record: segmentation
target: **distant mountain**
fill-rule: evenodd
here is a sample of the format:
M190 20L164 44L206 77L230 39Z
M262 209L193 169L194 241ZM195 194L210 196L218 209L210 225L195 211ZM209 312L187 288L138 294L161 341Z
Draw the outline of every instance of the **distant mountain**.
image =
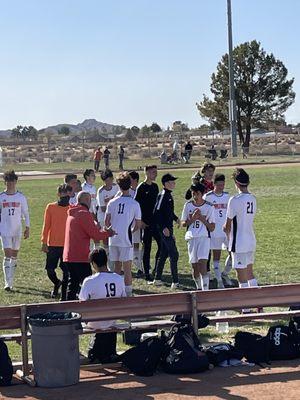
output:
M73 134L81 134L84 130L87 134L89 132L91 133L96 131L101 134L110 133L114 132L116 129L120 129L121 127L117 125L110 124L101 122L96 120L97 119L87 119L82 122L75 125L73 124L60 124L52 126L49 126L43 130L49 132L49 131L54 133L59 132L62 127L67 127L70 129L70 133Z
M11 137L11 135L12 131L10 130L0 130L0 138L7 138Z

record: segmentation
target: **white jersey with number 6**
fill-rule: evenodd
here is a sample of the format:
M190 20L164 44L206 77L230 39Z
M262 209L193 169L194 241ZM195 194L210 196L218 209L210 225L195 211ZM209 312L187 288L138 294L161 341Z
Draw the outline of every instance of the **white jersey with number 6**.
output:
M107 208L106 215L110 215L110 220L112 229L116 232L116 235L109 238L109 246L127 247L131 247L133 242L132 239L132 230L136 219L137 221L141 220L141 211L139 203L130 196L123 196L123 195L113 199L108 202Z
M203 196L204 199L213 204L215 211L215 228L213 232L211 232L211 238L223 238L226 236L223 230L223 225L225 224L226 220L226 215L228 203L230 196L228 192L223 192L223 193L219 195L212 191L210 191Z
M115 273L107 272L101 272L88 277L84 280L79 295L79 299L82 300L98 299L114 297L126 297L125 286L123 277ZM115 321L109 320L110 321L93 322L89 322L88 326L94 329L106 329L113 325Z
M182 213L181 220L186 222L198 208L201 213L206 219L210 223L215 223L214 209L212 205L206 201L200 206L196 206L193 201L189 201L185 203ZM210 233L207 228L200 220L196 220L189 226L185 235L185 240L188 240L199 237L205 237L210 238Z
M230 198L227 210L227 218L231 219L232 223L229 241L229 251L237 253L246 253L255 251L256 245L256 240L253 225L255 215L257 210L256 197L250 193L240 193Z
M0 216L1 220L0 225L0 232L1 236L5 237L9 237L20 236L22 232L22 217L25 221L25 225L29 227L30 223L27 200L25 196L21 192L17 191L16 193L12 194L8 194L5 192L0 193Z

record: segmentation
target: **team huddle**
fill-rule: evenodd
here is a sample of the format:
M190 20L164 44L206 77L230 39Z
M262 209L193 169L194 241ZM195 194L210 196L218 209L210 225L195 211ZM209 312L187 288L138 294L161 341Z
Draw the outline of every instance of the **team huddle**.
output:
M174 234L174 223L186 229L185 236L193 279L197 289L208 290L211 273L210 266L212 262L218 288L223 288L231 283L228 275L231 267L235 268L240 287L258 286L253 273L253 267L256 244L253 223L256 212L256 198L248 190L250 180L245 170L238 167L232 176L238 193L231 197L225 190L225 175L215 173L214 164L206 163L200 171L192 177L192 184L187 190L185 203L180 218L175 214L173 192L176 186L176 177L169 173L164 174L161 179L162 187L161 193L155 181L157 177L157 167L153 165L145 166L145 180L139 184L139 175L137 171L121 172L115 182L112 171L108 169L99 173L104 184L97 190L95 183L96 175L94 170L88 169L83 173L84 183L80 182L75 174L67 174L62 184L58 186L57 192L58 200L46 206L41 240L42 244L42 251L46 253L46 272L53 285L51 296L55 299L61 292L61 300L87 299L86 284L92 288L88 298L95 298L95 283L91 268L92 260L102 260L107 265L98 265L99 269L105 268L101 290L106 298L118 296L117 291L127 296L132 296L132 263L137 267L137 277L144 277L148 284L159 286L164 284L162 279L166 261L169 257L173 289L179 288L178 265L179 255ZM0 211L1 215L0 230L3 252L4 289L8 291L12 290L17 259L22 233L22 220L25 220L24 239L29 237L30 221L26 197L16 187L18 178L14 171L6 171L3 176L7 189L0 194ZM154 265L151 266L151 250L153 239L157 244L157 249L154 259ZM220 262L222 250L227 252L225 267L221 269ZM59 265L62 271L62 280L57 277L56 270ZM96 253L102 254L97 258ZM116 286L117 281L121 286Z

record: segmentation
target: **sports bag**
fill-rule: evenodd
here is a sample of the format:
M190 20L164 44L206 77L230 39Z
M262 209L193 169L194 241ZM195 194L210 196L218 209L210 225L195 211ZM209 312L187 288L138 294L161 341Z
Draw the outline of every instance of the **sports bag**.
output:
M13 374L13 368L11 359L8 353L8 349L7 346L4 341L0 339L0 386L7 386L11 385Z
M229 361L231 359L241 359L240 353L235 350L234 346L228 343L218 343L220 344L213 345L205 348L205 352L208 357L209 361L209 363L215 365L213 366L217 366L220 364L225 361Z
M202 349L200 342L191 325L189 324L177 324L172 327L167 338L166 347L166 351L162 361L162 367L165 372L173 374L182 373L196 373L206 371L209 367L209 361L207 356Z
M242 359L244 356L248 362L258 364L265 363L269 363L270 357L269 358L270 348L270 343L268 338L257 334L246 332L238 331L235 336L235 342L234 349L238 357L236 358Z
M127 367L131 372L139 376L152 376L156 370L165 349L164 342L161 338L151 337L138 344L137 346L130 349L125 352L120 356L120 360L122 361L123 365Z
M172 321L187 324L191 324L191 321L192 319L190 314L177 314L179 315L174 315L171 319ZM204 314L198 314L198 329L201 329L206 327L209 325L210 321Z
M278 325L270 327L268 332L267 337L270 343L270 360L287 360L294 359L300 357L300 333L297 329L294 321L290 321L289 326L282 325Z

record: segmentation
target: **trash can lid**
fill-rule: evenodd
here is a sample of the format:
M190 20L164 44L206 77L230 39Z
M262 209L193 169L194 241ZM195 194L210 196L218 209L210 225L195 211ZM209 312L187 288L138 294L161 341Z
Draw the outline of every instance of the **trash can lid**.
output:
M48 312L46 313L40 313L28 316L27 318L30 324L34 326L41 326L66 325L80 322L82 316L78 313L70 312Z

